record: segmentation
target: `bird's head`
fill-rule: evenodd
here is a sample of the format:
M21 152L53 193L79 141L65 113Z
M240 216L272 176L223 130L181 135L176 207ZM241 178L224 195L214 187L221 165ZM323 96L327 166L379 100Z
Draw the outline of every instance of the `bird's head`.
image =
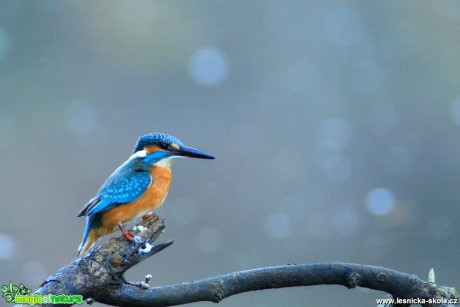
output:
M144 161L165 166L171 164L173 158L184 157L207 159L214 159L214 157L202 151L184 145L179 139L164 133L152 133L141 136L138 140L135 147L134 154L140 153L145 154Z

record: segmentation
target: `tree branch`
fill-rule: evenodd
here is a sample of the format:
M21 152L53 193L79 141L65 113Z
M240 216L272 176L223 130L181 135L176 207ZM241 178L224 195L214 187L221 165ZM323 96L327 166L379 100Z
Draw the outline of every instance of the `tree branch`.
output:
M108 304L138 306L154 306L175 305L203 301L218 302L227 297L240 293L251 291L267 289L300 286L327 285L342 285L352 289L358 286L386 292L400 298L422 298L426 299L435 298L459 298L453 288L443 287L424 281L414 276L385 268L367 265L344 263L321 263L319 264L309 264L289 265L256 269L232 273L206 279L169 286L153 287L147 290L129 285L108 292L95 299Z
M48 278L35 293L40 294L80 294L87 298L92 298L99 302L119 306L155 306L176 305L202 301L218 302L227 297L244 292L267 289L287 287L321 285L342 285L348 288L363 287L386 292L399 298L441 299L458 299L459 297L454 288L440 286L420 279L415 276L382 267L347 263L328 263L289 265L263 268L232 273L206 279L174 285L147 288L144 284L127 282L122 276L128 269L172 244L172 241L156 245L151 244L164 230L163 220L154 214L133 229L140 242L133 245L122 237L110 240L107 244L93 250L82 258L77 259L54 275ZM426 304L426 306L440 306L440 304Z

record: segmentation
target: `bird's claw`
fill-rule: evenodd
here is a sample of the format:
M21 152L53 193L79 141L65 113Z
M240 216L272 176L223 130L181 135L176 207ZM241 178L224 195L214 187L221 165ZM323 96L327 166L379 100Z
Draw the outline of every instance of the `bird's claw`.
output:
M136 243L133 236L129 231L125 230L121 223L118 224L120 230L122 233L123 237L124 237L129 241L133 243Z
M142 221L143 221L154 215L154 213L153 212L149 212L143 216L142 217Z
M122 234L124 238L125 237L128 241L135 243L137 243L134 241L136 241L133 236L129 231L124 230L123 232L122 230Z

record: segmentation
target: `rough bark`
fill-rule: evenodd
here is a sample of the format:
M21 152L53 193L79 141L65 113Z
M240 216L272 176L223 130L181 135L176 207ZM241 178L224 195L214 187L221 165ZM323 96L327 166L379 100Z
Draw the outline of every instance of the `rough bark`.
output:
M152 244L161 234L164 228L163 219L154 214L138 224L133 230L138 243L132 244L123 237L115 238L62 268L54 275L45 280L35 294L82 294L86 300L91 298L98 302L120 306L159 306L176 305L202 301L218 302L227 297L244 292L275 288L320 285L342 285L348 288L363 287L385 292L400 298L441 299L458 299L459 297L454 288L439 286L431 282L424 281L415 276L386 268L368 265L347 263L296 264L255 269L231 273L206 279L174 285L155 287L149 287L144 283L133 283L125 280L123 274L130 268L149 257L171 245L173 241L156 245ZM442 304L433 303L424 306L441 306Z

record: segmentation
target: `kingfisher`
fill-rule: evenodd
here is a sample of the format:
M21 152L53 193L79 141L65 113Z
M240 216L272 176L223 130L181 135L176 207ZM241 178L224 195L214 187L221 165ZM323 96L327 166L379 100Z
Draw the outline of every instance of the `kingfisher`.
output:
M97 195L88 202L79 213L77 217L86 216L86 225L81 243L78 249L78 256L83 255L103 236L114 232L118 226L123 236L130 241L134 241L131 233L124 229L123 224L136 218L147 215L163 203L168 193L172 179L171 164L175 158L185 157L205 159L214 159L214 157L202 151L186 146L178 139L170 135L162 133L150 133L140 137L137 141L134 151L130 158L113 172L98 191Z

